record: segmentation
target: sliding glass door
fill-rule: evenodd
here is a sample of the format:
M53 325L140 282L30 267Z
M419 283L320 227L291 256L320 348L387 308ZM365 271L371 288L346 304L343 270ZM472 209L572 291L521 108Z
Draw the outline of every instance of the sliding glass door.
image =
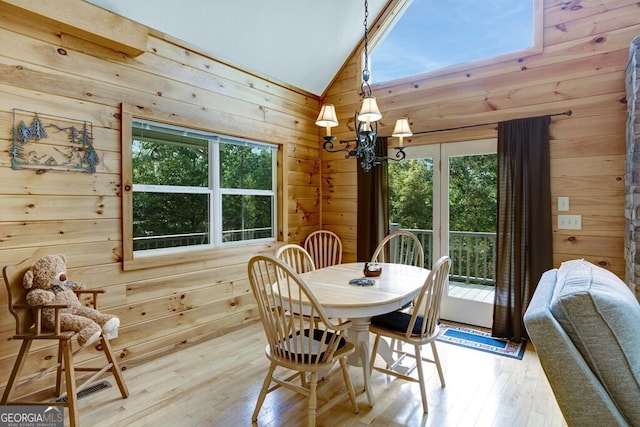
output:
M415 233L421 241L425 250L425 262L427 269L443 254L447 254L453 259L447 295L443 301L442 314L443 319L487 327L491 326L493 303L496 197L496 140L485 140L412 147L407 152L407 160L398 163L390 162L389 168L390 190L390 211L391 229L408 229Z
M441 190L443 202L441 206L441 213L443 234L442 253L447 253L453 259L449 283L448 293L443 301L441 318L491 328L492 320L494 291L495 251L497 169L496 140L487 140L441 144L442 168Z

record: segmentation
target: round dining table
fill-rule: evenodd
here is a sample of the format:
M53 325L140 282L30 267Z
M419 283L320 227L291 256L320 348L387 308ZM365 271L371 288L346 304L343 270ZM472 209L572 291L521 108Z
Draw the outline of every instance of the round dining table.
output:
M350 319L351 323L347 331L347 340L355 345L356 351L348 360L351 365L363 367L364 387L370 406L375 403L370 381L369 325L372 317L402 308L417 297L429 274L429 269L400 264L380 263L381 275L376 277L365 277L364 272L365 263L346 263L306 272L300 275L323 307L330 318ZM389 364L393 363L392 352L388 345L382 345L378 352ZM372 279L372 284L349 283L353 279Z

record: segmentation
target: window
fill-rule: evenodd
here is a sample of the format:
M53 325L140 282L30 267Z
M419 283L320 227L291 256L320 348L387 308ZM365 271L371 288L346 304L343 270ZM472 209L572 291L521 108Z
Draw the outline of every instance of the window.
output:
M275 240L276 208L275 178L276 164L276 145L244 140L211 133L137 119L133 119L131 140L132 198L132 250L137 255L173 252L190 248L213 248L252 242Z
M372 78L377 83L384 82L438 70L457 65L504 55L511 54L515 57L534 52L540 52L542 48L542 2L534 0L495 0L490 2L474 0L459 0L454 2L427 0L413 0L399 13L388 29L380 34L380 39L375 41L370 57Z

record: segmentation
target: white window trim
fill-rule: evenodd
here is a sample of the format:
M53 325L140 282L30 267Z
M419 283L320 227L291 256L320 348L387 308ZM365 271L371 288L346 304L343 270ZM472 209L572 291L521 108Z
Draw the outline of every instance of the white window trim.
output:
M123 229L122 242L122 266L124 270L134 270L144 268L150 268L214 258L249 251L264 250L272 245L277 239L280 224L279 215L279 204L283 201L278 193L279 183L278 158L280 154L272 156L272 184L273 192L268 191L272 201L272 217L273 237L266 239L259 239L237 242L220 242L220 246L208 245L203 245L174 248L168 254L165 250L161 253L150 250L142 252L137 250L134 257L133 244L133 209L132 202L134 189L132 172L132 160L133 122L153 124L159 124L163 129L170 128L178 132L185 131L183 127L165 123L163 114L155 117L154 113L142 115L134 105L122 103L121 108L122 119L121 136L122 145L121 149L122 159L122 213ZM201 130L194 127L189 129L190 135L199 138L209 141L219 137L226 143L247 146L253 146L278 151L280 145L270 142L261 142L224 135L216 135L213 131ZM217 150L213 150L215 162L210 162L210 184L219 179L219 173L213 170L212 165L217 165ZM197 187L189 191L207 191L209 189ZM221 228L222 218L215 218L216 223ZM210 197L211 203L215 203L217 197ZM158 192L163 190L157 187ZM210 211L215 213L215 208Z

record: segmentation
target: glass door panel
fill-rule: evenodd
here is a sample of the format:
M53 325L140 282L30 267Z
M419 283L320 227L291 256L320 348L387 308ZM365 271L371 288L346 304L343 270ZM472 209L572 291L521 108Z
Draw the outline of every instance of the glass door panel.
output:
M443 245L452 260L448 293L443 302L441 318L490 328L492 321L494 286L495 237L497 174L496 140L462 142L442 145L442 157L443 161L442 182L443 208L441 213L444 233L447 237Z
M447 296L443 299L442 314L443 319L487 327L491 327L493 306L496 200L496 140L492 139L412 147L407 152L407 159L401 162L389 162L390 231L401 229L410 231L417 235L425 250L425 267L429 269L442 254L448 254L453 259Z
M425 253L425 267L430 268L435 257L439 257L440 251L440 238L439 234L440 224L439 212L440 208L440 176L439 171L440 157L440 148L436 145L413 147L407 151L407 159L400 162L389 162L389 187L390 231L403 230L410 231L415 234L421 242Z

